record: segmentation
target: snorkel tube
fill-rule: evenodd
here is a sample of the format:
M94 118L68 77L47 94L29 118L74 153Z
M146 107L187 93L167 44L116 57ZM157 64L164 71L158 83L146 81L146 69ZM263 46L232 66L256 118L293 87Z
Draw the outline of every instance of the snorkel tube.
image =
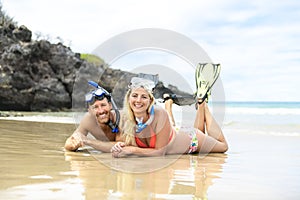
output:
M116 114L116 121L114 124L110 119L109 122L106 124L112 129L112 133L118 133L119 131L118 127L120 120L120 114L119 110L118 110L116 105L111 94L106 90L97 84L96 82L92 81L88 81L89 85L90 85L98 89L99 89L103 90L106 94L106 95L111 97L111 99L112 107Z

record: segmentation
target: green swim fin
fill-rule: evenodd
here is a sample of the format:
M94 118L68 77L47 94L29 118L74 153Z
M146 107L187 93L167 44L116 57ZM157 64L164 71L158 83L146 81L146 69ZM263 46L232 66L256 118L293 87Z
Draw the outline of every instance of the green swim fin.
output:
M195 98L197 98L199 102L203 102L205 100L207 101L209 96L210 96L211 91L210 91L212 87L218 78L220 74L221 66L220 64L206 63L199 63L196 68L195 74L196 84L196 89Z

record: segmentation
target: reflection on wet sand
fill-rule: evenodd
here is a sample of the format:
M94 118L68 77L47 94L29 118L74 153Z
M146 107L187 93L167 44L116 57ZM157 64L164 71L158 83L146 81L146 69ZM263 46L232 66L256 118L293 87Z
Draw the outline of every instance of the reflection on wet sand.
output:
M85 149L80 152L65 152L63 149L64 141L76 127L72 124L66 124L39 122L27 122L8 120L0 120L0 128L1 132L0 139L0 155L1 159L0 170L2 173L0 180L0 197L3 199L17 200L26 199L123 199L206 199L208 188L212 186L215 179L222 175L222 166L226 159L226 154L211 154L206 156L200 157L196 155L175 155L162 157L144 158L132 158L120 159L112 158L110 153L102 153L89 149Z
M0 168L1 174L0 189L5 189L14 186L31 183L31 184L44 182L50 179L54 180L63 178L59 176L58 172L66 170L70 167L68 165L64 160L63 146L61 141L67 137L62 133L68 132L74 129L74 125L70 124L49 123L39 122L31 122L8 120L0 120L0 128L1 132L0 139L0 155L1 161Z
M171 199L175 198L194 199L206 199L208 187L213 184L213 179L218 178L222 170L222 164L225 162L226 154L212 154L202 157L195 155L170 156L150 158L128 158L120 159L112 158L109 153L100 153L92 152L91 154L97 160L87 160L83 161L78 159L78 153L66 152L66 159L70 162L72 170L79 171L79 177L82 181L83 186L85 190L85 195L86 199L94 199L98 197L102 197L106 199L112 198L121 199ZM139 169L135 173L132 169ZM108 161L111 164L107 165ZM143 173L141 169L144 169Z

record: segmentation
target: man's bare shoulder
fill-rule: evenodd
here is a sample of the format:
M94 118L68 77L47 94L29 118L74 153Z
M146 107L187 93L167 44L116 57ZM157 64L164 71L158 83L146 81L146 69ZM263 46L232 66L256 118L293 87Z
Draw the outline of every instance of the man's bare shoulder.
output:
M82 129L88 130L92 128L91 126L95 126L96 124L96 118L89 113L90 112L86 112L80 122L79 127Z

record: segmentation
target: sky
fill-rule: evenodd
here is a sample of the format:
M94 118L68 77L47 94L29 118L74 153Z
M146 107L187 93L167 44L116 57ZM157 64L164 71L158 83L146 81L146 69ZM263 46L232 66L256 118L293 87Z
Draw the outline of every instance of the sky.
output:
M220 63L222 67L220 76L218 80L218 92L221 87L224 91L226 101L300 101L300 93L298 89L300 82L299 76L300 72L300 13L300 1L296 0L275 1L271 0L214 0L210 1L204 0L153 0L149 1L135 0L120 1L114 0L107 1L101 0L0 0L4 12L18 22L18 25L24 25L32 31L34 39L42 36L54 42L62 41L66 46L70 46L72 51L82 53L92 53L95 49L111 39L128 32L146 28L171 31L174 35L170 39L174 45L178 43L175 36L180 35L200 46L214 63ZM158 49L143 49L127 52L110 63L113 68L132 71L138 68L160 71L160 78L174 85L183 85L177 75L183 76L182 80L190 87L189 92L195 90L194 67L187 59L183 59L181 55L157 48ZM150 40L151 36L147 35L143 40ZM162 68L150 67L156 65ZM169 70L159 70L165 67Z

